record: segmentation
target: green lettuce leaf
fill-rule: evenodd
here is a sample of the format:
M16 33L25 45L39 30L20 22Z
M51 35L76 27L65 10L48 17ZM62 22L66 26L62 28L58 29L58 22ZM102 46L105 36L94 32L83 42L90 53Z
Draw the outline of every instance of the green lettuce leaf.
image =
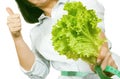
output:
M100 36L101 30L98 26L98 23L102 21L102 20L97 17L96 13L93 9L89 9L89 10L80 2L69 2L65 4L64 9L65 10L69 13L64 15L63 15L61 19L60 18L54 26L53 25L52 32L52 43L54 47L54 48L60 55L64 55L69 59L71 59L78 60L79 58L87 62L87 63L94 64L96 63L97 56L98 56L101 45L105 42L105 39L101 39Z

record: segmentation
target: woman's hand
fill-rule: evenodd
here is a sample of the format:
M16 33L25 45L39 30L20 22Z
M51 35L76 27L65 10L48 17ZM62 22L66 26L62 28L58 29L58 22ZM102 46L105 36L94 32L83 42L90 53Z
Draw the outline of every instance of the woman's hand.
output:
M104 70L105 69L107 65L111 66L117 69L118 68L116 64L111 55L111 53L108 48L107 48L105 44L101 47L100 53L97 59L97 63L101 65L102 70Z
M105 74L110 77L114 74L108 73L110 72L106 72L104 71L106 67L107 66L111 66L117 69L118 68L114 60L111 55L111 53L107 47L106 48L106 44L107 43L103 44L100 50L99 56L98 56L97 60L97 64L100 65ZM94 69L95 65L90 65L91 70L96 71Z
M21 22L20 15L18 14L13 14L15 13L11 10L13 9L7 8L6 9L7 13L8 11L9 16L7 18L7 24L11 33L13 37L13 38L17 38L17 37L21 36Z
M106 41L101 47L99 55L97 59L97 63L101 65L102 70L104 70L105 69L107 65L111 66L117 69L118 68L116 64L111 55L111 52L109 51L108 44ZM100 38L101 38L105 39L106 37L104 33L102 32L101 31Z
M114 60L111 55L111 52L109 51L108 44L106 41L101 47L98 58L97 57L97 62L101 67L103 71L105 70L106 66L111 66L117 69L118 68ZM102 39L106 38L104 33L102 31L101 36L101 38L104 38ZM111 76L112 74L106 72L104 73L108 76ZM94 66L92 65L90 65L91 68L94 72Z

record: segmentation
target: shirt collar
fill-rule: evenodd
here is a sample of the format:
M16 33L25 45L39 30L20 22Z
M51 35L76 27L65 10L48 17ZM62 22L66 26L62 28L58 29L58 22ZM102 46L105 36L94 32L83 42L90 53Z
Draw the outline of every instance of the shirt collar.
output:
M40 17L38 19L39 22L48 17L49 16L45 16L43 12ZM70 0L58 0L57 5L62 4L63 4L69 1Z
M59 3L65 3L69 1L70 0L58 0Z
M40 17L39 16L38 21L40 21L46 18L47 16L46 17L44 13L42 13Z

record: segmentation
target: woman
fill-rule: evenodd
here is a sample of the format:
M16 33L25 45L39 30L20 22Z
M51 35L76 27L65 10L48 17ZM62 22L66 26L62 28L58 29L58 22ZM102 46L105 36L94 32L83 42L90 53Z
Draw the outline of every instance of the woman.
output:
M60 71L68 71L83 72L87 75L82 75L81 77L71 76L60 76L59 79L99 79L99 78L92 70L94 66L89 65L83 61L79 59L80 60L76 61L70 59L66 59L66 57L62 56L61 56L53 50L52 45L50 40L51 36L51 34L50 36L52 26L58 19L62 17L63 14L65 14L65 12L63 9L65 3L71 1L69 0L16 0L16 1L23 16L27 23L38 23L38 25L31 30L31 34L32 48L33 46L32 52L29 48L24 41L21 34L21 26L20 18L19 14L15 14L10 8L7 8L7 11L9 15L7 19L7 24L9 28L14 41L18 56L20 64L26 74L32 79L45 79L45 78L49 72L50 65L51 65L56 69ZM97 60L97 62L101 64L101 67L103 71L107 65L114 66L112 67L117 68L117 66L111 55L110 50L109 52L107 41L101 48L99 56ZM80 1L88 8L90 8L96 10L98 16L102 19L103 19L104 9L96 0L79 0ZM103 33L101 33L101 38L105 38L103 24L103 22L102 21L99 25L103 31Z

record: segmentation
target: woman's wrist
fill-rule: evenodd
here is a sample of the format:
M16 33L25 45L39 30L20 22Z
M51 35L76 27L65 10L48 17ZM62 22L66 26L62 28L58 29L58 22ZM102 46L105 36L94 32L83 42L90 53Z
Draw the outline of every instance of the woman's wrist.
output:
M15 43L15 41L23 40L23 38L21 34L20 35L16 37L12 36Z

